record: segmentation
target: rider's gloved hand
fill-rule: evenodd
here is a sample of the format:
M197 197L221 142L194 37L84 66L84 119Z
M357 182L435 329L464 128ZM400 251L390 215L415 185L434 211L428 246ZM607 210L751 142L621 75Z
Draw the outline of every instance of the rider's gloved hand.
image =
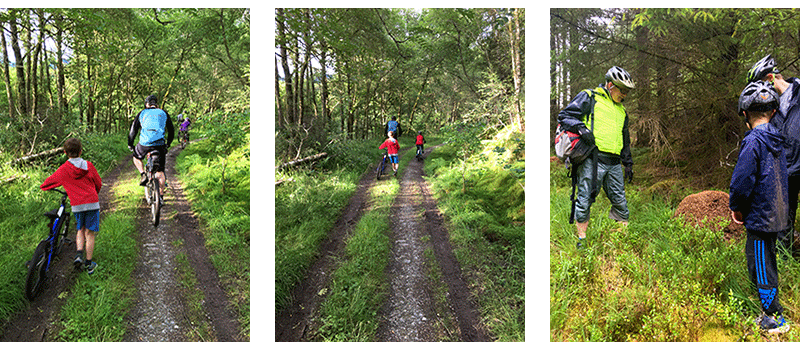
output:
M595 139L593 134L591 130L590 130L584 126L582 126L578 128L578 133L583 141L589 144L590 146L595 144Z

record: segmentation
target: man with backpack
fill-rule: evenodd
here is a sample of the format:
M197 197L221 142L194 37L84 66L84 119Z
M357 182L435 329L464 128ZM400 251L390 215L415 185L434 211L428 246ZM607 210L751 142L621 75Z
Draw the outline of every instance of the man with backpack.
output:
M394 134L395 138L399 138L402 134L402 130L400 126L396 116L392 116L390 121L388 121L385 127L385 131L384 134L387 134L389 132L394 132Z
M629 119L622 102L629 92L635 85L628 72L619 67L615 66L608 70L605 76L605 83L595 88L582 91L558 114L558 120L562 128L570 132L580 135L580 141L596 148L589 157L577 164L573 164L573 185L577 191L577 196L573 198L573 207L570 222L575 221L579 240L576 247L581 248L587 232L590 214L590 208L602 186L611 203L610 218L627 225L629 214L624 188L624 180L633 180L632 159L630 149L630 140L628 127Z

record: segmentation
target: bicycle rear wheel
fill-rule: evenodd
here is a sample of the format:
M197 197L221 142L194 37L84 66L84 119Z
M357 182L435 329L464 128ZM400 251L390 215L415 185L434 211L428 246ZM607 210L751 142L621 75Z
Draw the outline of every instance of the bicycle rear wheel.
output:
M385 167L386 161L385 156L380 162L377 169L377 178L375 179L379 180L381 175L382 175Z
M153 223L154 227L158 225L160 220L161 198L159 188L160 183L158 179L153 175L150 186L152 186L150 189L151 194L150 201L151 211Z
M27 299L31 301L39 294L46 279L47 261L47 257L49 249L49 242L46 240L42 240L35 250L32 258L29 264L25 287L25 295Z

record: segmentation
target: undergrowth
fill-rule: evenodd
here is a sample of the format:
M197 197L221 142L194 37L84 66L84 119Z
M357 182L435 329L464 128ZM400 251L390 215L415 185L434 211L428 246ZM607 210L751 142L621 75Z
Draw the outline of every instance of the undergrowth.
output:
M245 337L250 338L250 153L249 134L245 134L243 138L226 147L226 153L220 154L219 141L214 138L193 142L182 151L177 160L176 168L184 185L184 192L191 203L193 212L200 218L206 246L210 254L210 258L223 284L227 286L228 297L238 317L241 332Z
M0 322L4 322L28 304L24 297L24 282L27 271L24 263L30 259L36 246L47 234L47 222L41 215L57 206L58 197L49 192L40 191L39 185L61 165L68 159L63 153L49 158L14 165L8 164L13 159L7 154L0 155L0 179L16 179L12 181L0 183L0 199L4 203L0 208L0 248L3 252L0 257ZM82 142L84 151L82 157L94 164L101 176L116 165L120 157L128 153L125 135L83 133L79 138ZM74 225L70 230L70 234L74 237Z
M576 249L577 236L574 224L567 223L570 210L570 186L564 175L563 165L553 162L550 171L550 341L729 341L798 340L798 332L794 329L779 337L767 337L760 334L753 321L760 309L754 288L748 278L744 253L744 240L724 241L722 232L684 225L681 218L672 218L677 205L675 192L653 192L653 185L626 184L626 195L631 214L629 226L623 226L606 217L611 205L602 194L593 205L585 249ZM778 261L780 299L785 309L784 315L791 321L797 319L799 272L797 259L789 257Z
M440 209L450 222L448 229L455 254L478 302L482 319L490 332L498 341L525 341L525 211L524 188L524 145L520 143L521 136L512 125L497 134L492 140L484 141L482 152L473 156L466 162L461 162L454 147L447 145L434 150L427 160L425 169Z

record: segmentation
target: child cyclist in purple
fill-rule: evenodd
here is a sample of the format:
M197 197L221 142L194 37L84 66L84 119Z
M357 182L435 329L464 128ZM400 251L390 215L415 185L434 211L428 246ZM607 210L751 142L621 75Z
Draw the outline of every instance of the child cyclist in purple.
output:
M178 116L178 120L181 120L181 116L183 119L180 125L180 127L179 131L184 138L188 141L188 130L191 123L190 119L182 113L182 114ZM186 113L186 111L183 112Z

